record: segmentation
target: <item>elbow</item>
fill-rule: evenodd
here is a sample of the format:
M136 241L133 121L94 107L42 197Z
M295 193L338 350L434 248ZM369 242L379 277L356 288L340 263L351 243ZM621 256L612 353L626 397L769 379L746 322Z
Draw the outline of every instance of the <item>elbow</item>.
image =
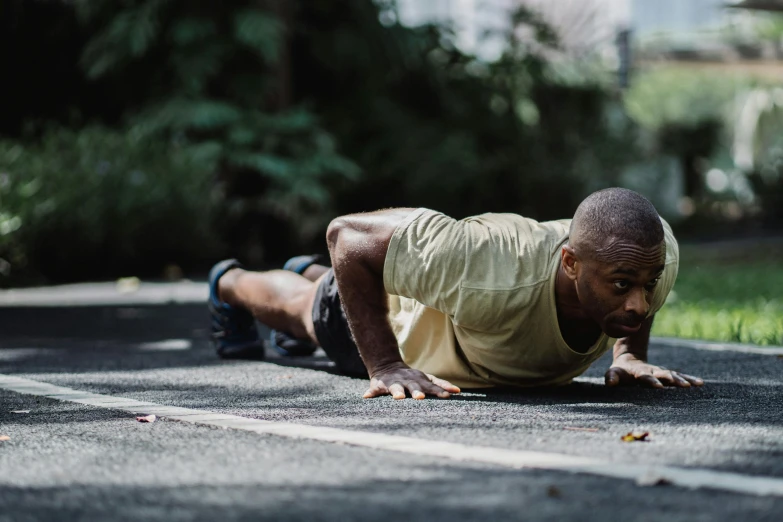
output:
M329 225L326 232L326 239L333 267L336 273L353 267L357 268L361 265L375 273L382 274L391 235L396 227L396 222L392 222L391 225L367 215L350 215L336 218Z
M361 247L362 236L357 234L356 225L349 217L340 217L331 221L327 229L326 236L327 244L333 268L336 273L343 272L348 266L361 259L363 253Z
M346 230L349 226L344 218L340 217L331 221L327 229L326 236L327 244L330 254L334 253L338 250L341 240L344 240Z

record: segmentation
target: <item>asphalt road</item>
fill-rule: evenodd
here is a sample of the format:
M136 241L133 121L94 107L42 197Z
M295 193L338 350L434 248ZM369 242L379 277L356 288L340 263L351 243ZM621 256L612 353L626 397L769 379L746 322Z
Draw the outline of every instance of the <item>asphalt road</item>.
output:
M207 316L203 305L146 305L0 308L0 373L91 392L252 418L446 441L469 445L585 456L616 464L658 464L783 479L783 416L780 397L783 359L775 356L697 350L680 347L651 346L651 360L706 378L701 389L606 389L601 380L610 359L601 359L580 381L561 389L467 392L448 400L394 401L389 398L361 400L367 382L336 375L323 357L289 360L272 357L266 362L228 362L217 360L206 339ZM783 498L668 486L640 487L632 481L560 471L518 470L501 466L208 427L166 420L141 425L128 413L0 390L0 434L11 438L0 444L0 521L69 520L429 520L783 520ZM650 431L650 442L629 443L619 440L628 431Z

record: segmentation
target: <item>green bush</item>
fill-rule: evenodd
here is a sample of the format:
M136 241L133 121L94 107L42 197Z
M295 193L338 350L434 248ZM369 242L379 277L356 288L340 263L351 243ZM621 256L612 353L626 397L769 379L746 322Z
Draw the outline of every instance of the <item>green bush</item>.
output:
M36 145L25 145L11 141L0 141L0 256L11 263L12 275L35 275L50 281L117 276L124 273L158 274L165 265L173 263L184 267L213 256L220 247L213 227L215 154L206 147L185 147L141 137L133 130L122 133L99 127L89 127L77 132L60 128L47 131Z
M736 95L746 89L752 82L745 77L734 77L707 72L665 68L651 68L636 75L630 89L626 92L624 100L629 115L643 127L652 131L657 131L666 126L677 125L685 127L697 127L705 122L730 120L733 116L733 105Z
M205 147L218 159L218 178L224 197L222 224L232 243L233 252L252 264L268 259L268 252L281 249L281 241L289 241L292 248L301 240L319 237L334 214L330 186L355 179L361 174L355 163L340 153L336 139L323 126L305 99L298 99L290 74L295 62L288 56L292 29L286 27L286 2L257 2L246 0L198 3L177 0L133 0L119 4L110 0L81 0L74 3L77 14L91 36L80 58L87 77L106 86L106 93L124 108L124 121L146 135L164 140L173 139ZM284 228L297 230L294 234L276 233ZM316 81L307 88L319 88Z
M783 345L783 302L777 289L783 285L783 271L778 262L765 260L755 261L742 260L734 263L720 263L702 254L699 261L683 259L674 291L666 305L656 316L653 332L654 335L767 345Z
M18 112L11 136L25 144L5 143L2 150L16 165L0 164L14 188L4 195L1 256L13 262L15 274L22 265L58 279L96 278L98 273L154 271L167 262L185 263L180 253L202 254L198 229L208 215L188 213L207 204L209 189L187 191L186 210L164 219L169 197L156 198L133 185L136 171L173 180L190 167L196 172L192 187L213 172L220 234L234 255L250 266L270 265L298 252L324 250L323 233L330 219L340 214L393 206L429 206L458 217L487 211L516 212L540 219L567 217L587 192L614 184L635 152L635 129L603 84L586 79L578 85L565 84L552 74L543 50L557 47L557 35L532 11L522 5L513 15L512 26L495 36L509 40L510 47L497 61L487 64L460 50L451 31L431 25L413 28L390 22L391 0L333 0L189 2L182 0L77 0L67 4L72 11L61 31L40 31L42 2L14 2L14 41L42 41L56 57L32 63L40 79L54 78L42 63L66 64L76 80L51 111L32 111L45 100L34 94ZM74 129L89 120L115 130L52 131L44 137L17 132L27 123L62 121ZM175 241L158 239L160 222L186 224ZM104 161L111 164L109 188L96 188L96 170ZM0 55L0 65L17 73L27 68ZM521 33L535 35L536 44L518 39ZM143 207L142 217L126 220ZM49 15L49 27L62 17ZM79 55L78 75L71 62ZM29 180L18 179L26 168ZM56 32L70 47L54 38Z

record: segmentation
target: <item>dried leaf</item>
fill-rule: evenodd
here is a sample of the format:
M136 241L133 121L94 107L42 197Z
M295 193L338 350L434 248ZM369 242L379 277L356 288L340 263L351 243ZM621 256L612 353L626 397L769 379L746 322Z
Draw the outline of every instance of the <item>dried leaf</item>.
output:
M621 437L621 440L625 442L648 441L649 432L630 432L625 435Z
M572 427L564 427L564 430L578 431L591 432L597 432L600 430L597 428L592 428Z
M9 441L12 439L9 436L5 435L0 435L0 442Z
M18 414L26 414L30 413L30 410L13 410L9 413Z
M561 491L555 486L552 485L547 488L547 496L551 498L560 498L562 495Z
M151 415L143 416L137 416L136 419L138 422L145 423L152 423L156 421L157 419L156 415L152 414Z

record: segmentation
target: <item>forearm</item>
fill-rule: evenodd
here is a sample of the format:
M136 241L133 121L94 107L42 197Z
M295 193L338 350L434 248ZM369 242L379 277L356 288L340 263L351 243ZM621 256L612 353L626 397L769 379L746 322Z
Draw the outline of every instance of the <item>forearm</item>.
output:
M388 297L383 285L383 267L390 240L396 226L411 210L401 209L394 211L386 211L342 218L332 223L327 234L330 253L343 307L356 344L371 378L378 372L403 363L397 342L388 319Z
M643 361L647 361L647 354L651 329L654 319L653 315L644 321L639 331L632 335L624 338L618 339L614 345L613 354L614 360L626 355L632 356L637 359Z
M357 262L338 263L335 267L335 275L337 279L341 300L355 341L370 376L374 376L378 371L402 363L399 347L388 320L387 296L383 288L382 279L361 261Z

